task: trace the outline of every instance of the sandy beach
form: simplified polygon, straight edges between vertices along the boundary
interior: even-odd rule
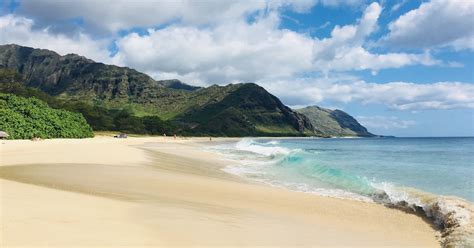
[[[171,247],[233,247],[237,246],[260,247],[293,247],[297,246],[324,247],[439,247],[435,230],[420,217],[372,203],[331,198],[290,191],[249,182],[220,170],[227,162],[215,154],[201,148],[210,142],[206,139],[176,139],[159,137],[116,139],[109,137],[97,137],[92,139],[72,140],[57,139],[34,142],[23,140],[0,142],[0,209],[0,247],[7,247]]]

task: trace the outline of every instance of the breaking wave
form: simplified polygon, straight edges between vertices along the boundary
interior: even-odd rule
[[[427,218],[433,222],[436,227],[440,230],[440,242],[443,247],[470,247],[474,246],[474,208],[472,204],[466,200],[461,198],[450,196],[444,196],[436,195],[410,188],[398,188],[388,183],[380,183],[373,186],[380,191],[372,196],[375,201],[389,207],[400,209],[407,212],[416,214]]]
[[[270,141],[266,143],[262,143],[260,144],[251,139],[250,139],[245,138],[241,140],[235,145],[235,149],[242,151],[245,151],[254,153],[259,155],[268,156],[286,155],[292,152],[291,151],[291,150],[283,147],[277,146],[273,146],[279,144],[278,141]]]
[[[399,187],[387,182],[376,182],[346,172],[340,169],[322,165],[306,157],[305,151],[301,149],[295,149],[279,146],[279,141],[258,142],[251,139],[242,139],[231,148],[227,147],[225,151],[246,152],[245,159],[240,157],[238,165],[228,166],[225,171],[277,187],[282,187],[292,190],[332,197],[376,202],[392,208],[396,208],[428,218],[440,231],[439,240],[444,247],[470,247],[474,245],[474,206],[468,201],[458,197],[436,195],[411,188]],[[253,158],[247,154],[253,154]],[[231,156],[232,160],[237,157]]]

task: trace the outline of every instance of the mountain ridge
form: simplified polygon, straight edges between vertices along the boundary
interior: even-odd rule
[[[37,89],[55,98],[65,101],[73,101],[84,102],[90,105],[89,109],[97,107],[113,110],[128,109],[131,115],[139,116],[157,116],[163,120],[170,121],[181,128],[176,129],[193,134],[231,136],[329,136],[320,129],[316,128],[307,116],[286,106],[277,98],[255,83],[231,84],[224,86],[213,85],[205,88],[188,85],[176,79],[164,80],[155,80],[149,76],[131,68],[99,63],[79,55],[69,54],[62,56],[53,51],[13,45],[0,45],[0,69],[13,71],[22,77],[19,83],[26,87]]]
[[[331,136],[350,136],[369,137],[373,137],[377,136],[371,133],[364,127],[354,118],[348,114],[341,110],[337,109],[333,110],[316,106],[306,106],[308,107],[294,110],[308,117],[310,121],[317,131],[324,133]]]
[[[52,95],[68,94],[83,97],[87,97],[86,93],[96,93],[95,96],[103,98],[120,98],[126,94],[136,97],[140,95],[145,88],[175,88],[193,90],[200,88],[193,86],[187,85],[176,79],[156,81],[149,76],[132,68],[106,64],[94,61],[85,57],[75,54],[69,54],[62,56],[53,51],[45,49],[37,49],[29,47],[25,47],[13,44],[0,46],[0,66],[5,68],[12,69],[23,75],[28,86],[38,88]],[[113,88],[120,83],[122,83],[119,88]],[[100,86],[102,88],[93,88]],[[78,93],[84,93],[80,96]]]

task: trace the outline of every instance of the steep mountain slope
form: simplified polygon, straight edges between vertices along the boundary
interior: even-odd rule
[[[77,55],[72,54],[61,56],[54,52],[41,49],[36,49],[14,45],[1,45],[0,50],[0,70],[11,70],[21,75],[20,83],[27,87],[38,89],[62,101],[84,103],[102,108],[120,110],[126,108],[134,115],[141,116],[158,116],[164,120],[169,120],[179,126],[179,132],[195,135],[204,135],[208,134],[238,136],[255,135],[289,135],[293,136],[306,135],[318,135],[307,118],[285,106],[275,97],[262,88],[254,84],[241,84],[203,88],[190,86],[175,80],[156,81],[147,75],[128,68],[102,64]],[[19,81],[9,78],[1,81]],[[80,112],[85,108],[77,108]],[[88,111],[95,108],[87,107]],[[91,115],[87,112],[86,118]]]
[[[242,132],[252,135],[263,135],[268,134],[281,136],[310,135],[314,135],[313,128],[308,118],[295,112],[281,103],[279,99],[269,93],[263,88],[255,84],[249,83],[245,84],[229,85],[224,87],[214,86],[196,92],[193,96],[200,95],[212,95],[211,100],[203,104],[197,104],[188,109],[176,118],[187,123],[194,124],[196,129],[202,132],[210,132],[218,134],[230,134],[234,136]],[[224,90],[227,94],[215,94]]]
[[[298,112],[308,117],[312,124],[318,132],[326,134],[332,136],[351,136],[370,137],[374,136],[372,133],[368,132],[366,128],[361,125],[356,119],[344,112],[340,110],[332,110],[323,108],[316,106],[308,106],[308,107],[296,110]]]
[[[197,87],[190,86],[175,80],[156,81],[147,75],[126,67],[121,67],[99,63],[78,55],[72,54],[61,56],[52,51],[41,49],[36,49],[14,45],[2,45],[0,48],[0,67],[15,70],[24,77],[26,86],[38,88],[51,95],[67,96],[85,99],[96,99],[121,102],[141,102],[145,100],[161,94],[168,94],[174,91],[169,91],[170,88],[188,90],[193,90]]]

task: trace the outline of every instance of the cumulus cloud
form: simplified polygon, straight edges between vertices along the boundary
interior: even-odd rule
[[[409,65],[421,64],[424,65],[431,65],[440,64],[440,61],[433,59],[429,53],[421,54],[392,53],[380,54],[376,54],[372,53],[365,48],[363,46],[367,37],[377,29],[377,21],[382,10],[381,6],[377,3],[372,3],[366,9],[362,17],[356,25],[336,26],[331,33],[332,37],[320,40],[315,40],[314,49],[314,67],[325,72],[332,71],[365,70],[370,70],[375,71],[387,68],[397,68]]]
[[[233,0],[211,1],[194,1],[190,0],[172,1],[141,0],[137,1],[123,0],[100,0],[64,1],[52,0],[30,1],[20,1],[19,13],[29,16],[49,26],[80,17],[89,28],[99,31],[107,31],[111,32],[138,27],[152,27],[173,22],[196,25],[210,25],[225,22],[230,22],[240,18],[245,15],[261,11],[273,10],[282,8],[289,9],[295,12],[307,12],[316,4],[335,7],[342,5],[354,6],[363,4],[366,0],[253,0],[241,1]]]
[[[286,0],[268,1],[264,0],[248,1],[227,0],[225,1],[193,1],[189,0],[177,1],[166,1],[144,0],[137,1],[121,0],[102,0],[98,1],[94,0],[71,1],[43,0],[41,1],[22,1],[19,10],[20,13],[33,17],[49,25],[55,25],[59,22],[70,20],[76,18],[82,18],[89,28],[104,31],[114,32],[120,30],[124,30],[136,27],[152,27],[173,22],[178,22],[183,24],[200,25],[211,25],[226,22],[230,22],[239,19],[243,16],[257,12],[277,9],[282,8],[286,8],[296,12],[304,12],[308,10],[316,4],[316,0]]]
[[[402,120],[397,117],[393,116],[357,116],[357,120],[363,125],[368,128],[383,129],[389,130],[390,129],[405,129],[410,127],[417,124],[416,123],[416,122],[412,120]]]
[[[433,65],[441,63],[433,59],[429,53],[417,54],[395,53],[379,54],[373,53],[363,47],[367,37],[377,29],[377,21],[381,11],[381,7],[377,2],[368,6],[360,20],[355,25],[336,26],[331,33],[331,37],[324,39],[313,38],[308,35],[280,28],[280,12],[272,11],[257,17],[255,21],[249,23],[244,18],[215,26],[202,28],[177,24],[158,29],[148,29],[147,34],[131,33],[117,40],[116,44],[119,50],[114,59],[116,63],[133,67],[156,76],[173,75],[181,79],[195,77],[192,81],[200,84],[211,83],[220,83],[257,81],[262,79],[286,77],[309,72],[322,72],[327,73],[335,71],[369,70],[376,71],[387,68],[397,68],[410,65]]]
[[[474,12],[474,1],[468,0],[431,0],[433,1],[422,3],[418,8],[408,12],[389,24],[390,33],[383,39],[390,43],[401,47],[416,48],[427,48],[450,47],[457,49],[467,49],[474,50],[474,24],[473,20]]]
[[[438,109],[474,108],[474,84],[457,82],[440,82],[428,84],[419,84],[408,82],[393,82],[381,84],[359,81],[351,82],[349,77],[345,82],[338,78],[336,82],[329,79],[314,79],[308,78],[289,81],[282,80],[271,82],[262,82],[271,92],[284,99],[289,105],[301,105],[304,103],[316,104],[325,101],[344,103],[377,104],[386,105],[389,109],[417,111],[419,110]]]
[[[102,62],[109,62],[110,60],[107,50],[108,41],[102,40],[94,40],[89,35],[82,33],[78,33],[71,37],[64,35],[51,33],[48,28],[38,29],[33,29],[34,21],[30,19],[13,15],[0,16],[0,44],[6,44],[13,43],[21,45],[53,50],[63,55],[70,53],[75,53]]]
[[[378,3],[373,3],[368,6],[361,17],[354,25],[336,26],[331,33],[331,37],[323,39],[314,38],[306,34],[280,28],[280,8],[291,8],[295,11],[303,11],[318,3],[312,0],[294,1],[282,0],[278,1],[246,1],[242,2],[224,1],[219,12],[233,21],[218,21],[213,25],[188,25],[184,21],[158,28],[150,28],[145,33],[132,32],[114,41],[117,52],[112,59],[108,55],[106,41],[93,39],[88,35],[80,31],[69,35],[53,32],[54,26],[43,27],[31,19],[12,15],[2,16],[2,43],[13,43],[55,50],[62,54],[73,52],[104,62],[110,61],[116,64],[135,68],[152,75],[157,79],[163,79],[170,76],[192,83],[202,85],[213,83],[245,82],[293,76],[304,73],[362,70],[376,71],[386,68],[394,68],[418,64],[428,65],[439,64],[429,53],[419,54],[394,53],[380,54],[373,53],[363,47],[367,37],[377,29],[377,21],[382,8]],[[103,27],[112,30],[159,22],[155,16],[166,18],[160,14],[148,15],[146,11],[151,11],[154,2],[145,0],[133,4],[129,1],[111,4],[106,12],[99,11],[107,1],[100,1],[92,7],[90,2],[86,1],[81,3],[44,0],[40,6],[36,1],[21,2],[21,7],[23,12],[34,11],[45,14],[44,18],[73,18],[82,13],[84,20],[111,26]],[[216,5],[209,6],[205,3],[201,3],[195,11],[210,14]],[[248,13],[258,9],[267,10],[256,16],[252,22],[248,22]],[[178,1],[164,5],[164,9],[174,8]],[[327,1],[323,1],[319,4],[333,5],[341,3]],[[197,2],[182,1],[181,3],[191,6]],[[183,14],[171,12],[174,17]],[[225,12],[234,11],[232,15]],[[56,17],[55,11],[60,11]],[[159,7],[163,3],[156,3]]]
[[[193,74],[197,76],[196,80],[211,83],[226,83],[234,81],[254,81],[266,77],[275,77],[291,75],[297,72],[311,70],[311,60],[312,38],[287,30],[277,30],[279,19],[275,12],[251,24],[241,21],[210,29],[200,29],[193,27],[186,27],[173,25],[162,29],[149,29],[147,35],[130,34],[117,41],[118,52],[114,59],[120,64],[125,64],[155,74],[167,74],[171,73],[185,77]]]
[[[294,76],[301,74],[319,72],[327,73],[360,70],[370,70],[374,73],[384,68],[398,68],[411,65],[434,65],[442,63],[433,59],[429,53],[416,54],[402,53],[374,53],[364,47],[367,38],[378,29],[377,24],[382,8],[377,2],[368,5],[360,19],[352,25],[338,26],[334,27],[329,38],[319,39],[306,34],[280,28],[281,8],[289,8],[295,11],[306,11],[316,4],[321,4],[333,6],[343,4],[361,4],[361,1],[302,0],[256,1],[232,1],[206,2],[185,1],[173,2],[137,1],[115,1],[112,5],[108,0],[98,1],[87,0],[83,2],[43,0],[21,2],[20,11],[35,17],[35,23],[32,19],[10,15],[2,18],[8,22],[2,29],[2,43],[15,43],[56,50],[60,53],[73,52],[104,62],[110,61],[115,64],[132,67],[145,72],[157,79],[164,79],[170,76],[203,86],[214,83],[246,82]],[[115,37],[116,53],[113,58],[108,57],[106,42],[92,39],[80,30],[69,35],[53,32],[55,25],[43,27],[38,21],[57,23],[72,18],[83,18],[84,22],[102,26],[96,28],[114,31],[135,27],[155,26],[178,18],[180,20],[159,28],[150,28],[145,32],[131,32],[122,37]],[[249,14],[257,12],[252,21],[248,21]]]

